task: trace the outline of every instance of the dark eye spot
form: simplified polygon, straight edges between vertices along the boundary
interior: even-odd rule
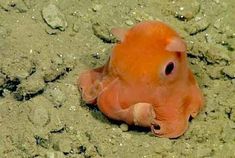
[[[172,70],[173,72],[174,67],[174,63],[173,62],[169,62],[166,67],[165,70],[165,75],[167,75],[171,74]]]
[[[160,130],[160,125],[156,124],[154,125],[153,126],[154,130]]]

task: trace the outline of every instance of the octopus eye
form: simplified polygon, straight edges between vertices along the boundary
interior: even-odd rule
[[[160,125],[156,124],[157,125],[153,125],[153,129],[156,130],[160,130]]]
[[[169,62],[166,67],[165,70],[165,75],[167,75],[171,74],[174,68],[174,63],[173,62]]]

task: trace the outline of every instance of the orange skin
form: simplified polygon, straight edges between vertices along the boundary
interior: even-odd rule
[[[129,30],[119,29],[112,29],[112,33],[121,41],[114,46],[109,61],[102,67],[87,71],[81,74],[78,80],[78,84],[82,93],[82,98],[87,103],[98,105],[98,108],[109,118],[123,121],[131,125],[136,125],[146,127],[150,127],[153,133],[157,136],[162,137],[175,138],[181,136],[186,130],[188,126],[188,121],[190,117],[195,117],[203,106],[203,99],[202,94],[187,63],[186,46],[184,42],[175,31],[165,24],[159,21],[149,21],[139,23]]]

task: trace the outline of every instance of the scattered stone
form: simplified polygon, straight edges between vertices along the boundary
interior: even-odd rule
[[[86,146],[85,157],[95,157],[100,158],[99,153],[98,155],[98,151],[97,148],[98,150],[97,146],[94,146],[93,144],[89,144]]]
[[[27,4],[23,1],[25,0],[21,0],[7,1],[1,0],[0,3],[0,8],[4,9],[5,11],[16,10],[20,13],[22,13],[27,12],[28,8],[26,5]]]
[[[216,29],[220,29],[222,24],[221,21],[221,19],[217,19],[214,23],[213,25]]]
[[[225,65],[231,60],[229,55],[227,51],[226,52],[222,45],[211,44],[199,42],[195,42],[193,46],[192,51],[189,53],[194,56],[202,57],[209,63],[214,64],[212,63],[217,63],[221,65]]]
[[[228,49],[226,50],[233,51],[235,50],[235,41],[234,37],[232,38],[227,39],[224,43],[222,40],[221,44],[225,47]],[[235,54],[234,52],[233,55]]]
[[[224,67],[223,72],[223,73],[230,78],[233,78],[234,80],[235,76],[235,64],[231,64],[231,65]]]
[[[192,35],[196,35],[197,33],[205,31],[208,27],[209,27],[210,23],[207,19],[203,17],[204,18],[198,18],[198,20],[193,20],[188,23],[188,26],[187,24],[185,28],[184,28],[187,33],[188,31],[188,34]],[[197,19],[196,17],[195,19]]]
[[[110,31],[108,27],[104,25],[100,25],[99,23],[94,23],[93,25],[92,23],[92,28],[95,36],[96,36],[102,40],[107,43],[115,43],[117,41],[115,37],[111,35],[113,34],[110,33]]]
[[[180,1],[171,1],[170,4],[169,8],[171,13],[172,14],[178,19],[184,21],[188,21],[195,17],[199,12],[200,10],[200,3],[198,1],[194,0],[182,0]]]
[[[66,100],[67,99],[63,91],[58,87],[51,87],[53,88],[49,88],[45,93],[46,97],[54,104],[54,107],[58,108],[62,106]]]
[[[46,82],[50,82],[54,81],[58,79],[73,69],[75,64],[75,60],[76,58],[70,55],[62,56],[63,55],[54,56],[54,57],[55,58],[47,60],[45,56],[45,61],[43,61],[39,63],[37,63],[39,67],[40,67],[43,74],[44,81]]]
[[[52,82],[59,78],[59,77],[64,75],[66,72],[65,68],[61,66],[57,67],[56,65],[51,65],[51,67],[47,69],[44,70],[44,81],[47,82]]]
[[[222,73],[221,72],[223,68],[221,65],[221,67],[219,66],[214,67],[216,66],[212,66],[208,65],[207,67],[209,67],[205,70],[207,70],[207,74],[209,75],[211,79],[218,79],[223,77]]]
[[[46,109],[42,106],[38,105],[40,106],[35,106],[32,110],[29,116],[29,118],[33,124],[39,126],[43,127],[44,126],[48,123],[49,119],[49,117],[47,109]]]
[[[45,98],[41,96],[39,97],[37,97],[31,100],[29,103],[31,103],[30,106],[31,109],[29,115],[28,113],[28,118],[30,122],[31,122],[36,126],[38,126],[43,127],[47,125],[50,121],[49,113],[46,107],[48,107],[51,103]],[[47,106],[44,106],[45,105]]]
[[[96,59],[100,59],[100,53],[98,52],[96,52],[92,54],[92,57]]]
[[[71,140],[68,138],[65,138],[61,139],[57,141],[55,141],[53,145],[53,149],[58,150],[56,151],[60,151],[64,153],[69,153],[71,150]]]
[[[129,26],[135,25],[134,24],[132,20],[131,20],[126,20],[125,23]]]
[[[76,32],[79,32],[80,28],[80,27],[79,23],[74,23],[73,26],[73,28],[72,28],[74,32],[78,33]]]
[[[95,4],[93,8],[92,6],[92,10],[95,12],[100,11],[101,10],[103,6],[99,4],[96,4],[96,6]]]
[[[212,33],[209,33],[205,34],[206,40],[208,43],[212,43],[213,42],[217,44],[219,44],[225,48],[229,51],[232,51],[230,52],[234,51],[235,47],[235,41],[232,37],[228,37],[227,35],[223,33],[215,34],[211,32]],[[230,55],[233,55],[233,53],[230,53]]]
[[[63,56],[62,57],[63,61],[63,65],[67,67],[66,68],[67,70],[65,71],[69,71],[73,69],[76,64],[76,57],[72,55],[69,53]]]
[[[51,27],[47,27],[45,30],[47,34],[51,35],[55,35],[59,33],[61,31],[57,29],[52,29]]]
[[[128,127],[129,128],[127,124],[123,123],[120,125],[120,129],[124,132],[128,131]]]
[[[16,92],[15,95],[18,100],[23,100],[23,99],[27,100],[36,95],[44,90],[46,84],[45,83],[41,74],[36,72],[37,73],[35,73],[27,78],[26,80],[22,80],[22,81],[18,87]]]
[[[16,79],[16,78],[20,80],[24,79],[29,76],[32,72],[34,68],[34,66],[32,62],[26,57],[22,56],[17,53],[15,53],[14,56],[9,56],[8,58],[4,58],[1,63],[2,65],[1,69],[2,73],[6,74],[10,79],[11,80]]]
[[[202,42],[194,41],[190,41],[189,43],[188,41],[188,46],[190,51],[188,53],[189,55],[195,57],[202,58],[205,50],[206,50],[205,47],[206,47]]]
[[[220,34],[224,34],[225,35],[229,38],[234,38],[235,36],[235,30],[232,23],[228,22],[230,21],[232,22],[230,17],[228,16],[220,16],[223,18],[218,18],[214,23],[213,25],[216,30],[217,28],[217,30]]]
[[[9,11],[10,10],[10,6],[9,6],[7,1],[0,1],[0,8],[6,11]]]
[[[51,4],[49,4],[49,5],[43,8],[42,12],[42,16],[45,21],[50,27],[54,29],[58,29],[62,31],[64,31],[67,26],[67,22],[65,16],[55,5]]]
[[[28,9],[24,1],[22,0],[15,0],[17,1],[12,2],[14,1],[10,2],[14,4],[11,4],[11,6],[15,6],[15,7],[20,13],[24,13],[27,12]]]
[[[48,149],[50,145],[49,139],[44,138],[38,135],[35,135],[34,137],[36,141],[36,144],[46,149]]]
[[[232,83],[235,87],[235,79],[232,79]]]

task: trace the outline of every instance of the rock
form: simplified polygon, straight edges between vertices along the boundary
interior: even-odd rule
[[[222,71],[224,74],[230,78],[233,78],[234,80],[235,76],[235,64],[231,64],[231,65],[224,67],[224,69]]]
[[[52,29],[51,27],[47,27],[45,31],[46,31],[47,34],[51,35],[55,35],[59,33],[61,31],[57,29]]]
[[[27,11],[28,9],[24,1],[22,0],[17,0],[11,1],[1,0],[0,3],[0,8],[3,8],[5,11],[16,10],[20,13],[23,13]]]
[[[22,81],[18,87],[16,92],[15,95],[18,100],[21,100],[26,99],[26,100],[30,99],[30,98],[38,93],[42,92],[43,91],[46,84],[45,83],[42,76],[40,75],[42,74],[35,72],[37,73],[35,73],[27,78],[26,80],[22,80]]]
[[[96,158],[100,158],[99,154],[100,152],[100,150],[98,146],[96,145],[91,144],[87,144],[86,146],[86,150],[84,152],[84,157],[89,157],[94,158],[92,157]]]
[[[36,144],[46,149],[48,149],[50,146],[50,140],[48,138],[44,138],[44,137],[38,135],[34,135],[35,141],[36,139]]]
[[[219,16],[222,18],[218,18],[214,23],[213,26],[219,33],[224,34],[228,37],[233,38],[235,37],[234,29],[230,16]],[[229,22],[230,20],[231,22],[231,23]]]
[[[124,132],[128,131],[128,125],[124,123],[123,122],[120,126],[120,129]]]
[[[65,16],[55,5],[51,4],[47,5],[49,6],[43,8],[42,12],[42,16],[45,21],[50,27],[54,29],[58,29],[62,31],[64,31],[67,26],[67,22]]]
[[[51,65],[50,67],[45,69],[44,72],[44,81],[47,82],[52,82],[59,78],[61,76],[65,74],[66,72],[65,67],[61,66],[56,67],[58,66],[56,65]]]
[[[22,0],[16,0],[15,3],[16,4],[12,4],[16,6],[14,7],[21,13],[27,12],[28,9],[24,1]],[[13,3],[15,2],[10,2]]]
[[[198,13],[200,9],[200,3],[198,1],[194,0],[182,0],[180,1],[171,1],[169,7],[171,14],[173,14],[177,19],[185,21],[183,20],[187,20],[186,21],[190,20],[195,17]]]
[[[209,63],[217,63],[221,65],[225,65],[231,60],[229,54],[228,56],[228,52],[223,48],[223,46],[217,44],[211,44],[195,42],[195,43],[192,50],[193,54],[192,55],[205,58],[205,60]]]
[[[204,31],[209,27],[210,23],[205,17],[201,18],[196,19],[198,20],[193,20],[189,22],[187,26],[184,28],[186,32],[187,31],[190,35],[194,35],[200,32],[203,32]]]
[[[33,124],[37,126],[43,127],[47,125],[51,120],[50,113],[49,115],[48,107],[52,106],[51,105],[51,101],[50,103],[46,98],[42,96],[39,96],[34,98],[29,101],[27,101],[27,103],[30,109],[28,116],[29,121]]]
[[[78,23],[74,23],[73,26],[73,28],[72,28],[74,32],[77,32],[75,33],[79,32],[80,28],[80,24]]]
[[[40,67],[41,70],[43,74],[44,81],[46,82],[50,82],[54,81],[58,79],[65,74],[73,69],[76,62],[75,57],[70,55],[56,55],[58,56],[53,56],[51,60],[50,58],[49,61],[46,56],[44,58],[40,59],[41,61],[37,63],[37,66]]]
[[[11,80],[16,79],[16,78],[20,80],[24,79],[30,75],[32,73],[33,69],[33,63],[27,58],[29,57],[21,56],[20,53],[15,53],[11,56],[12,55],[4,57],[6,56],[3,55],[2,57],[5,59],[0,63],[2,73],[6,74],[10,79]]]
[[[99,4],[97,4],[93,6],[92,9],[94,12],[100,11],[101,10],[103,6]]]
[[[99,24],[100,23],[94,23],[93,25],[92,23],[92,28],[95,36],[96,36],[102,40],[107,43],[114,43],[116,42],[116,38],[115,37],[111,35],[110,30],[107,26]]]
[[[129,26],[135,25],[134,24],[132,20],[131,20],[126,20],[125,23]]]
[[[189,48],[190,46],[190,51],[187,53],[190,54],[190,55],[195,57],[202,58],[203,56],[203,54],[206,49],[208,49],[207,46],[205,46],[202,42],[194,41],[196,42],[192,41],[189,43],[188,44]]]
[[[7,1],[5,0],[1,1],[0,2],[0,8],[4,9],[5,11],[9,11],[10,10],[10,6],[9,6]]]
[[[37,105],[33,107],[29,115],[29,119],[34,125],[42,127],[47,125],[49,121],[49,114],[46,108],[40,105]]]
[[[62,57],[64,66],[66,66],[66,69],[72,70],[76,64],[76,57],[72,55],[69,53],[67,54]]]
[[[63,91],[58,87],[53,87],[51,88],[50,88],[45,92],[46,96],[46,97],[55,105],[53,106],[58,108],[62,106],[66,100],[67,99]]]
[[[69,153],[71,150],[71,145],[72,141],[68,138],[64,138],[59,140],[54,142],[53,147],[55,150],[60,151],[64,153]]]
[[[212,79],[218,79],[223,77],[222,73],[221,72],[223,68],[222,66],[212,66],[208,65],[207,72],[207,73],[210,77]]]

